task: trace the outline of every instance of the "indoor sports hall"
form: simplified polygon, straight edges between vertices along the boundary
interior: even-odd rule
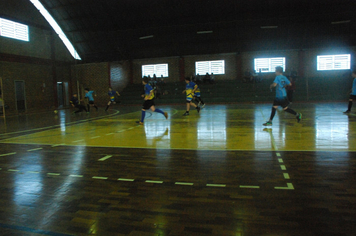
[[[244,2],[238,1],[137,0],[133,1],[34,0],[0,1],[0,182],[0,235],[38,236],[43,235],[61,236],[86,235],[111,236],[301,236],[355,236],[356,224],[356,107],[350,100],[355,79],[352,73],[356,52],[354,1],[278,1],[253,0]],[[281,66],[290,86],[286,86],[290,109],[301,115],[301,121],[278,106],[271,125],[267,125],[277,91],[269,86],[276,81],[276,66]],[[143,83],[143,78],[150,78],[149,86],[155,97],[155,108],[167,112],[168,118],[147,108],[142,125]],[[200,87],[202,103],[195,102],[201,109],[190,108],[189,115],[184,115],[187,110],[186,77]],[[89,98],[87,91],[93,91],[93,104]],[[74,96],[82,107],[74,104]]]

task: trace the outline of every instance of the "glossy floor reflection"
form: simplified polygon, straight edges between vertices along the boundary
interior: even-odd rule
[[[110,115],[102,114],[95,119],[77,123],[72,121],[68,121],[67,114],[61,112],[58,118],[60,122],[57,127],[38,132],[34,132],[16,137],[4,139],[0,142],[7,143],[53,145],[59,144],[66,145],[78,145],[104,147],[158,148],[165,149],[234,150],[285,150],[308,151],[356,151],[356,146],[351,144],[355,142],[356,118],[354,114],[346,115],[342,114],[344,104],[295,104],[292,108],[303,113],[303,121],[298,124],[293,116],[279,109],[272,126],[267,128],[261,125],[270,117],[270,105],[262,105],[222,105],[208,106],[198,114],[193,110],[188,118],[181,115],[185,112],[178,107],[161,107],[171,115],[167,121],[161,114],[148,112],[143,126],[138,126],[135,122],[140,117],[140,110],[123,114],[114,112]],[[48,119],[54,119],[53,115]]]
[[[272,128],[262,126],[270,114],[271,104],[243,105],[209,105],[198,114],[192,110],[189,117],[183,117],[183,106],[160,106],[171,115],[167,121],[161,114],[149,113],[143,127],[135,124],[140,115],[140,107],[119,107],[106,113],[102,111],[89,114],[71,115],[69,111],[61,111],[57,116],[50,112],[18,117],[8,117],[0,128],[0,235],[138,235],[143,236],[188,235],[251,236],[260,235],[295,236],[330,235],[345,236],[354,235],[356,222],[356,190],[355,183],[356,164],[355,141],[356,115],[343,115],[344,103],[326,104],[293,104],[294,109],[303,113],[304,120],[298,124],[294,117],[278,110]]]

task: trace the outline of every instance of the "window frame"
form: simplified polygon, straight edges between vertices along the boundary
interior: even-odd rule
[[[225,73],[225,60],[212,60],[208,61],[196,61],[195,64],[195,74],[204,75],[207,73],[209,74],[213,73],[215,75],[224,75]],[[198,70],[198,64],[202,64],[203,63],[207,63],[208,65],[207,64],[208,71],[203,71],[205,72],[199,71]],[[221,67],[218,68],[220,68],[222,72],[220,72],[214,69],[213,68],[212,64],[217,63],[218,63],[221,62]]]
[[[254,69],[257,74],[259,71],[259,69],[261,69],[261,73],[274,73],[275,71],[275,67],[280,66],[283,68],[283,72],[285,72],[286,68],[286,57],[265,57],[261,58],[254,58]],[[264,64],[268,64],[268,68],[265,67],[265,68],[258,67],[258,64],[257,65],[256,62],[258,60],[269,60]],[[283,63],[281,65],[274,63],[273,64],[273,60],[277,60],[279,59],[283,59]],[[264,63],[259,63],[259,64],[263,64]],[[264,70],[264,69],[268,69],[269,70]]]
[[[161,63],[159,64],[146,64],[141,66],[142,76],[142,77],[147,76],[153,77],[154,73],[156,76],[157,77],[161,77],[162,73],[157,73],[157,67],[161,66],[165,66],[166,67],[165,69],[165,73],[163,74],[163,78],[165,78],[169,77],[169,68],[168,63]],[[147,70],[143,68],[148,67],[150,67],[153,66],[153,70],[152,75],[150,74],[146,74],[145,71]]]
[[[351,54],[332,54],[330,55],[317,55],[317,62],[316,60],[317,67],[317,71],[332,71],[345,70],[349,70],[351,67]],[[341,63],[343,62],[347,64],[345,68],[335,68],[336,63]],[[331,61],[331,67],[333,68],[328,68],[327,62],[324,62],[324,65],[321,64],[325,61],[328,59],[326,59],[328,56]],[[343,57],[341,56],[346,56],[348,57],[347,60],[338,60],[334,58],[336,57]],[[325,69],[319,68],[325,66]],[[324,60],[321,60],[321,58],[324,58]]]
[[[3,18],[0,17],[0,36],[3,37],[14,39],[26,42],[30,42],[29,27],[28,25],[17,22]],[[3,33],[4,31],[9,33]]]

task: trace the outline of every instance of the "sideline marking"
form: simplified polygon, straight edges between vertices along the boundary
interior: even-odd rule
[[[226,185],[224,184],[206,184],[207,187],[226,187]]]
[[[279,163],[283,163],[283,159],[282,158],[278,158]]]
[[[56,144],[51,146],[51,147],[55,147],[64,145],[66,144],[62,143],[60,144]]]
[[[32,149],[26,150],[29,152],[38,150],[42,150],[44,148],[34,148],[36,149]]]
[[[284,165],[280,165],[281,169],[282,170],[286,170],[286,166]]]
[[[91,178],[96,179],[101,179],[105,180],[109,178],[108,177],[104,177],[94,176]]]
[[[288,173],[283,173],[285,179],[290,179],[290,177]]]
[[[115,133],[107,133],[109,134],[105,134],[108,135],[113,135]]]
[[[99,161],[104,161],[112,157],[112,155],[108,155],[103,157],[99,159],[97,160]]]
[[[82,178],[84,176],[82,175],[68,175],[71,177],[75,177]]]
[[[29,171],[26,173],[39,174],[41,172],[35,171]]]
[[[261,187],[259,186],[247,186],[241,185],[238,187],[243,188],[249,188],[258,189]]]
[[[20,170],[14,169],[8,169],[8,171],[13,172],[18,172]]]
[[[59,173],[47,173],[47,175],[55,176],[59,176],[61,174]]]
[[[0,156],[7,156],[16,154],[16,152],[11,152],[13,153],[0,154]]]
[[[164,181],[159,181],[149,180],[144,181],[147,183],[151,183],[162,184],[163,182]]]
[[[277,154],[275,155],[280,157],[282,155],[279,153],[275,153]]]
[[[117,180],[122,181],[132,182],[136,179],[128,179],[124,178],[120,178]]]
[[[176,185],[187,185],[191,186],[195,184],[194,183],[180,182],[175,182]]]
[[[287,183],[287,187],[274,187],[275,189],[288,190],[294,190],[294,187],[292,183]]]
[[[93,136],[95,137],[91,137],[90,139],[94,139],[102,137],[100,136]]]
[[[73,143],[85,141],[86,140],[83,139],[79,140],[73,141]]]

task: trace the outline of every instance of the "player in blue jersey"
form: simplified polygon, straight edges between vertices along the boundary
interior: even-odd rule
[[[106,112],[111,104],[116,104],[115,97],[115,95],[121,96],[120,95],[118,91],[111,90],[113,89],[110,87],[108,93],[110,100],[108,103],[106,108],[105,110]]]
[[[352,86],[351,92],[349,97],[348,110],[347,110],[343,113],[350,113],[351,111],[351,109],[353,104],[353,100],[356,100],[356,68],[355,66],[352,70],[352,77],[354,78]]]
[[[91,89],[87,88],[85,90],[85,97],[88,101],[87,108],[88,112],[90,112],[90,106],[95,107],[98,112],[98,108],[95,104],[94,101],[93,93],[95,97],[96,96],[95,92],[90,90]]]
[[[78,110],[73,112],[74,114],[75,112],[75,114],[83,111],[84,109],[87,113],[87,108],[86,110],[85,106],[81,105],[79,100],[77,94],[75,93],[70,101],[70,103],[72,106],[73,107],[78,108]]]
[[[143,125],[146,111],[147,109],[151,109],[153,112],[157,112],[160,113],[165,116],[166,119],[168,119],[168,115],[167,112],[163,112],[162,110],[155,108],[154,97],[154,90],[151,85],[147,84],[149,83],[149,79],[146,77],[144,77],[142,82],[144,86],[144,93],[143,98],[144,96],[144,101],[141,114],[141,120],[136,122],[137,123],[141,125]]]
[[[285,88],[290,85],[290,81],[283,75],[283,68],[279,66],[275,68],[275,72],[276,76],[274,81],[273,82],[270,86],[271,91],[273,89],[272,88],[276,87],[276,96],[274,100],[270,117],[269,121],[268,121],[262,125],[266,126],[270,126],[272,125],[272,121],[275,115],[276,111],[276,110],[280,105],[283,109],[283,110],[291,114],[295,115],[298,122],[299,123],[302,117],[302,114],[300,113],[295,112],[292,108],[288,108],[289,102],[287,98],[286,90]]]
[[[194,93],[194,99],[198,102],[198,106],[202,108],[206,107],[205,106],[205,103],[204,102],[201,98],[201,93],[200,88],[198,84],[196,84],[197,87]]]
[[[181,93],[186,93],[186,106],[187,110],[186,111],[183,115],[184,116],[188,116],[189,114],[190,107],[191,105],[195,107],[196,108],[198,113],[199,113],[200,109],[200,107],[196,105],[196,104],[192,102],[194,95],[194,94],[198,87],[194,82],[193,83],[189,77],[186,77],[185,79],[186,85],[186,89]]]

